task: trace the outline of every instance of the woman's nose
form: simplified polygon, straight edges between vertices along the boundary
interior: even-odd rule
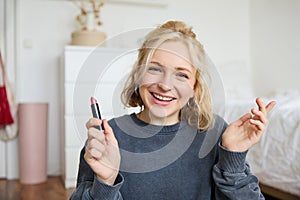
[[[173,82],[171,76],[167,74],[166,74],[162,77],[160,78],[163,78],[159,81],[158,86],[162,89],[166,91],[171,90],[173,86]]]
[[[165,83],[160,82],[159,84],[158,82],[158,87],[165,91],[167,91],[171,90],[171,87],[170,86],[165,84]]]

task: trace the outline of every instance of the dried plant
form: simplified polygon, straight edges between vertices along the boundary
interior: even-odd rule
[[[98,4],[95,0],[92,0],[88,1],[74,1],[74,3],[78,6],[80,10],[80,14],[76,16],[76,20],[79,24],[81,26],[81,30],[98,30],[102,23],[100,19],[100,8],[104,6],[104,2],[98,2]]]

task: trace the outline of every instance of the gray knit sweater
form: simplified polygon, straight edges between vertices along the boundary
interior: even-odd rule
[[[138,119],[134,113],[110,120],[109,123],[113,130],[118,141],[121,155],[121,163],[120,172],[115,182],[114,186],[107,185],[98,180],[91,169],[85,161],[83,157],[84,153],[84,147],[81,152],[79,170],[76,189],[72,194],[71,199],[88,199],[115,200],[119,199],[132,200],[194,200],[199,199],[203,200],[216,199],[264,199],[259,187],[257,178],[250,171],[249,166],[245,161],[247,152],[230,152],[221,147],[221,136],[227,126],[223,119],[216,115],[214,127],[206,131],[200,131],[190,126],[184,121],[168,126],[157,126],[148,124]]]

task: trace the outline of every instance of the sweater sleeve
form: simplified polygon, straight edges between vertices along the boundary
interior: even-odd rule
[[[257,177],[250,172],[250,168],[246,160],[246,156],[247,152],[232,152],[225,149],[219,143],[218,145],[219,155],[219,159],[217,163],[213,169],[213,178],[216,186],[215,191],[215,195],[216,199],[231,199],[229,200],[238,199],[265,199],[261,192],[259,186]]]
[[[80,161],[76,187],[70,198],[72,200],[121,200],[123,199],[121,193],[120,194],[120,189],[124,181],[124,179],[122,175],[120,173],[117,177],[114,185],[112,186],[106,184],[102,182],[97,178],[92,170],[86,162],[84,158],[85,149],[84,147],[81,151],[80,156]]]

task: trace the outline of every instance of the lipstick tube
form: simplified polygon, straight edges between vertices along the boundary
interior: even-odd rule
[[[94,118],[102,119],[101,116],[100,110],[97,100],[93,97],[91,97],[91,106],[92,114]],[[104,130],[104,127],[102,122],[101,126],[96,126],[94,127],[100,130]]]

